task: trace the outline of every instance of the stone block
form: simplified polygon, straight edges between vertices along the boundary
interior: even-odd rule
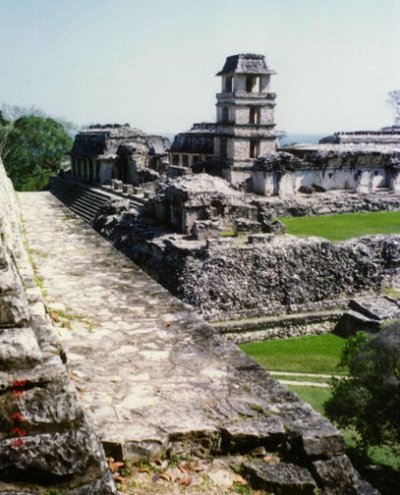
[[[237,452],[248,452],[258,446],[264,446],[268,448],[275,449],[284,440],[285,430],[283,423],[279,418],[275,417],[265,418],[267,417],[244,419],[229,425],[224,425],[221,431],[223,439],[222,446],[223,450],[230,453]]]
[[[310,473],[306,468],[293,464],[283,462],[275,463],[269,463],[262,461],[257,462],[245,462],[243,465],[243,472],[246,477],[250,479],[251,485],[255,488],[287,495],[316,495],[317,491],[317,485]]]
[[[220,235],[221,229],[220,224],[216,221],[207,220],[203,221],[195,221],[193,226],[191,232],[194,238],[198,240],[207,239],[218,239]]]
[[[13,328],[11,329],[0,329],[0,370],[22,369],[39,364],[42,354],[35,336],[31,328]]]
[[[355,311],[349,310],[344,313],[339,320],[334,329],[334,333],[341,336],[346,337],[354,335],[359,331],[372,332],[377,332],[380,330],[381,324],[378,320],[372,319],[360,313]]]
[[[73,476],[79,476],[81,482],[90,482],[96,478],[102,478],[105,471],[104,462],[100,453],[97,437],[85,424],[82,428],[74,430],[28,435],[17,439],[13,438],[4,439],[0,441],[0,475],[8,474],[15,481],[36,482],[39,477],[40,482],[56,482],[63,481],[66,477],[72,479]]]
[[[325,490],[330,495],[342,495],[345,493],[351,493],[357,495],[379,495],[379,491],[375,489],[361,479],[358,473],[353,467],[350,461],[346,455],[339,455],[326,460],[320,460],[313,462],[317,481]]]
[[[12,413],[17,411],[23,416],[23,427],[28,430],[40,428],[42,429],[70,424],[83,422],[83,413],[81,408],[78,404],[74,386],[69,381],[56,381],[50,383],[46,386],[34,386],[23,391],[20,397],[11,399],[14,407],[10,408],[10,394],[5,394],[0,397],[0,407],[1,415],[5,421],[11,426],[13,423]]]
[[[360,313],[368,318],[377,320],[400,319],[400,305],[384,297],[372,297],[370,298],[360,298],[351,300],[349,304],[351,309]]]
[[[131,184],[123,184],[123,193],[129,194],[133,194],[134,190],[134,186]]]

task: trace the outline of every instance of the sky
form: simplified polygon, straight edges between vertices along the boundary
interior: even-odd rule
[[[275,118],[277,129],[292,133],[331,133],[335,131],[377,129],[393,122],[393,115],[386,101],[388,91],[400,88],[400,0],[0,0],[0,103],[24,106],[36,106],[52,116],[65,118],[81,126],[96,123],[128,123],[147,132],[171,134],[188,129],[193,122],[215,121],[215,94],[220,90],[220,78],[214,76],[222,67],[227,56],[239,53],[259,53],[265,55],[269,66],[278,72],[272,79],[272,90],[277,93]]]

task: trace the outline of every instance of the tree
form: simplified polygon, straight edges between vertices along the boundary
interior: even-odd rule
[[[388,97],[387,102],[392,108],[394,110],[395,118],[395,125],[399,125],[400,127],[400,90],[393,90],[388,93]]]
[[[349,378],[333,380],[333,393],[331,398],[325,405],[325,411],[328,417],[337,423],[340,428],[354,428],[360,435],[359,447],[365,451],[371,446],[386,445],[399,452],[400,446],[400,321],[396,321],[389,324],[374,337],[360,332],[354,337],[349,339],[345,347],[341,364],[349,366]]]
[[[0,152],[7,172],[17,189],[39,189],[45,187],[50,173],[59,171],[62,158],[72,147],[72,139],[65,130],[62,124],[50,118],[36,115],[20,116],[12,123],[0,124],[0,146],[3,142]]]

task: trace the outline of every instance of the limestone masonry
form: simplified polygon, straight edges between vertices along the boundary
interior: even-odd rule
[[[175,298],[103,239],[89,226],[73,215],[50,193],[20,193],[21,206],[26,220],[26,233],[39,271],[44,280],[50,307],[61,308],[80,317],[70,319],[71,327],[62,332],[67,361],[86,413],[108,453],[118,458],[129,458],[134,461],[160,458],[170,460],[190,456],[207,464],[222,463],[227,474],[232,478],[238,468],[254,487],[261,487],[268,493],[285,495],[296,494],[378,494],[369,485],[362,481],[344,453],[344,443],[341,435],[332,425],[272,378],[268,373],[206,323],[187,306]]]
[[[116,493],[111,476],[107,468],[102,447],[92,428],[88,424],[65,366],[65,357],[59,341],[46,313],[40,290],[35,284],[31,266],[23,244],[18,206],[12,186],[0,161],[0,426],[0,493],[14,495],[45,493],[46,489],[58,489],[60,493],[74,495],[103,495]]]

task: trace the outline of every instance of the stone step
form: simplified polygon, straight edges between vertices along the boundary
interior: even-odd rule
[[[102,193],[80,185],[70,181],[63,181],[53,180],[51,187],[51,192],[61,201],[84,220],[90,223],[94,218],[99,210],[106,202],[110,200],[110,195],[106,193]]]
[[[73,201],[67,196],[56,195],[58,199],[59,199],[67,206],[73,211],[86,220],[92,221],[98,211],[102,205],[97,206],[99,207],[85,205],[83,202]]]
[[[106,203],[104,202],[98,201],[94,201],[89,198],[85,197],[78,197],[74,198],[69,196],[65,196],[65,202],[73,205],[78,206],[95,213]]]
[[[94,218],[98,210],[99,210],[101,206],[100,204],[97,208],[95,207],[87,207],[89,206],[82,204],[84,203],[72,202],[67,199],[67,198],[57,197],[73,211],[82,217],[90,221]]]
[[[92,204],[96,206],[101,205],[108,201],[109,198],[105,196],[102,197],[97,195],[92,194],[90,191],[80,190],[75,190],[73,189],[69,190],[63,189],[59,189],[55,191],[58,196],[63,197],[72,201],[83,200],[87,203]]]

